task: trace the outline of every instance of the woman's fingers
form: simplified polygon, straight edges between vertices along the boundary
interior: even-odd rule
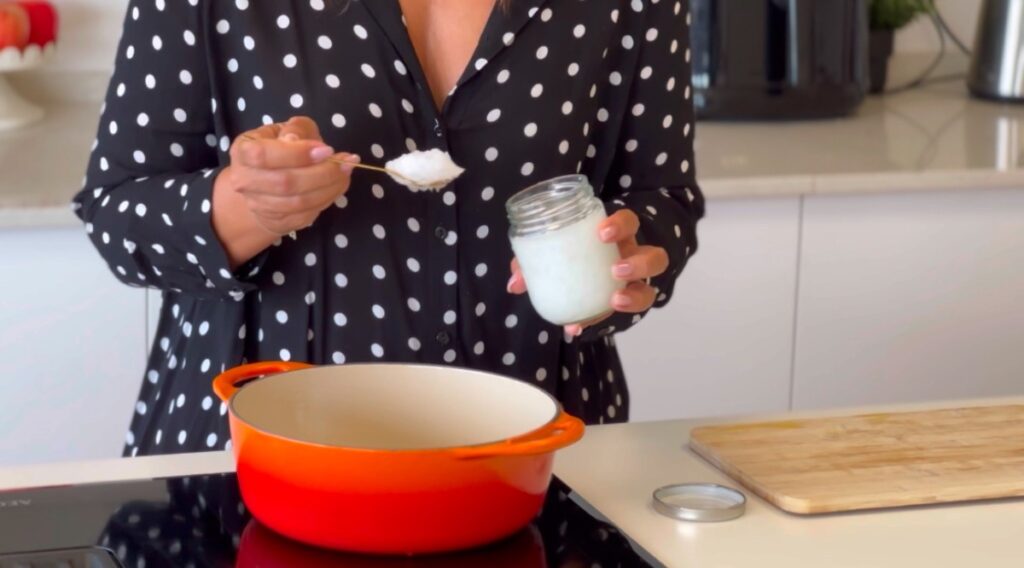
[[[343,182],[347,183],[354,163],[358,162],[358,156],[341,154],[337,158],[347,162],[344,166],[329,160],[311,166],[295,168],[266,170],[262,169],[244,168],[240,171],[241,181],[239,191],[243,194],[276,196],[280,197],[297,196]]]
[[[320,132],[317,123],[307,116],[296,116],[283,123],[279,124],[280,129],[278,136],[287,141],[309,140],[318,141],[322,141]]]
[[[521,295],[527,291],[526,283],[519,266],[517,259],[513,258],[510,269],[511,273],[511,276],[507,284],[507,291],[512,294]]]
[[[633,211],[626,209],[622,209],[613,214],[603,221],[598,228],[600,239],[606,243],[615,243],[635,237],[639,229],[640,224],[638,216]]]
[[[250,138],[243,136],[237,139],[231,150],[231,156],[232,164],[255,169],[278,169],[307,167],[324,161],[332,156],[335,152],[332,148],[319,141],[306,140],[292,141],[277,139]]]
[[[634,313],[641,313],[651,308],[655,302],[656,296],[656,292],[653,287],[644,282],[632,282],[625,288],[615,293],[612,299],[612,306],[617,312]]]
[[[612,269],[614,278],[625,281],[632,281],[659,276],[667,270],[669,262],[668,255],[664,248],[649,246],[638,246],[631,255],[625,257],[614,265]]]

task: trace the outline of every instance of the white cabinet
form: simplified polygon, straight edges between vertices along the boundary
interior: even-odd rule
[[[113,457],[118,457],[144,370],[146,346],[145,339],[144,292],[126,287],[115,280],[86,239],[80,227],[63,229],[29,230],[0,230],[0,399],[0,466],[22,463]]]
[[[796,343],[794,407],[798,409],[952,398],[1024,394],[1024,189],[859,196],[806,197],[805,201]]]
[[[673,300],[664,308],[656,310],[632,330],[618,336],[618,343],[631,389],[634,421],[786,410],[789,400],[800,209],[799,198],[786,198],[708,202],[707,218],[699,224],[700,248],[680,278]]]

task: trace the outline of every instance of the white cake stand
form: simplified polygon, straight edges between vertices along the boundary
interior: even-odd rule
[[[52,54],[56,45],[52,42],[43,47],[34,44],[22,50],[14,47],[10,47],[0,50],[0,131],[13,129],[27,125],[42,119],[45,114],[43,109],[22,97],[7,80],[6,73],[27,70],[38,66]]]

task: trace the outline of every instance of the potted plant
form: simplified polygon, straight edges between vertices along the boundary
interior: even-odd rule
[[[933,8],[932,0],[869,0],[870,41],[869,46],[870,92],[879,93],[884,89],[887,75],[888,61],[893,51],[894,36],[895,31],[905,26],[919,15],[931,12]]]

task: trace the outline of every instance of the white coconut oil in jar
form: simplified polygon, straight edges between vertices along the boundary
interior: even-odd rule
[[[556,178],[534,185],[514,195],[506,204],[510,225],[510,241],[527,285],[530,301],[540,316],[553,324],[564,325],[583,322],[612,312],[611,301],[615,292],[623,288],[624,283],[613,278],[612,267],[620,258],[617,244],[602,242],[599,237],[599,225],[607,216],[603,202],[597,198],[587,178],[581,175],[569,175]]]

